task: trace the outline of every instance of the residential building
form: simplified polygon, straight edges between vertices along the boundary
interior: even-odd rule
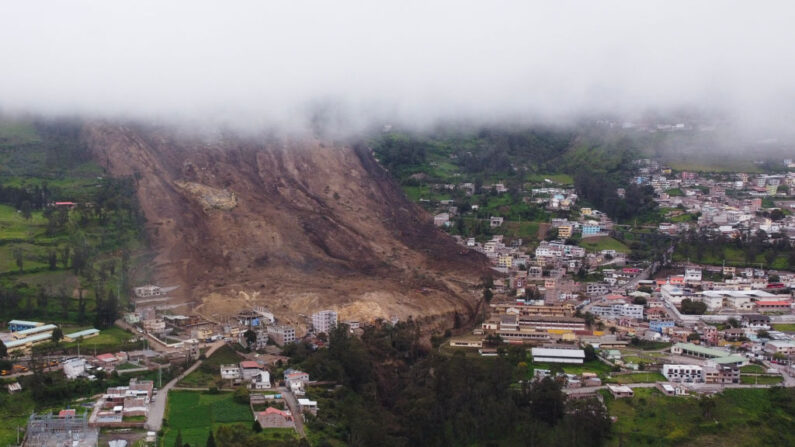
[[[255,390],[269,389],[271,388],[270,375],[268,371],[259,371],[256,375],[251,378],[251,383],[250,387]]]
[[[330,330],[336,327],[338,322],[338,313],[332,310],[323,310],[312,315],[313,328],[315,333],[324,333],[328,334]]]
[[[242,372],[240,366],[235,364],[229,364],[225,365],[221,365],[220,370],[221,378],[225,380],[239,380],[242,376]]]
[[[268,327],[268,335],[277,345],[282,346],[294,342],[296,338],[295,330],[292,326],[284,325],[275,325]]]
[[[244,380],[248,381],[252,380],[255,376],[259,375],[262,370],[260,365],[255,361],[246,360],[239,363],[241,378]]]
[[[661,372],[669,382],[701,383],[705,381],[703,367],[696,365],[664,364]]]

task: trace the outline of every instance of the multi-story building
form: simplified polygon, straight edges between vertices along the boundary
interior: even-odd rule
[[[296,339],[295,330],[292,326],[284,325],[274,325],[268,327],[268,335],[270,339],[274,341],[277,345],[282,346],[294,342]]]
[[[324,333],[328,334],[330,330],[336,327],[338,322],[338,316],[337,312],[330,310],[323,310],[312,315],[313,328],[316,333]]]
[[[639,305],[623,303],[615,303],[613,304],[595,305],[591,308],[591,312],[595,315],[604,318],[612,319],[624,317],[628,318],[643,319],[643,306]]]
[[[662,373],[669,382],[677,382],[700,383],[705,381],[704,371],[702,367],[697,365],[665,364],[663,364]]]

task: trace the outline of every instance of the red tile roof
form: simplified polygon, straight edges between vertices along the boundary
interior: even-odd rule
[[[240,363],[240,367],[246,369],[252,368],[255,369],[259,369],[260,365],[255,361],[243,361],[241,362]]]

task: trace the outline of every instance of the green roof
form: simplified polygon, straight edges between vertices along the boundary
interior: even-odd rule
[[[717,357],[727,357],[731,355],[731,353],[727,351],[719,349],[710,348],[690,343],[678,343],[674,346],[685,350],[702,354],[706,356]]]
[[[711,360],[713,362],[717,364],[726,364],[741,363],[745,362],[746,359],[744,357],[737,355],[730,355],[730,356],[718,358]]]

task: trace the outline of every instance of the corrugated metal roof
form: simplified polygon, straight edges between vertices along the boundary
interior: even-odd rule
[[[25,344],[45,340],[51,338],[51,334],[46,333],[44,334],[39,334],[28,337],[22,339],[5,342],[4,343],[7,348],[12,348],[20,346],[24,346]]]
[[[580,349],[565,349],[543,348],[532,348],[532,354],[535,358],[537,356],[554,357],[577,358],[585,358],[584,351]]]
[[[68,334],[64,336],[71,339],[74,339],[80,337],[84,337],[87,335],[96,334],[100,333],[98,329],[93,328],[91,329],[87,329],[80,331]]]

